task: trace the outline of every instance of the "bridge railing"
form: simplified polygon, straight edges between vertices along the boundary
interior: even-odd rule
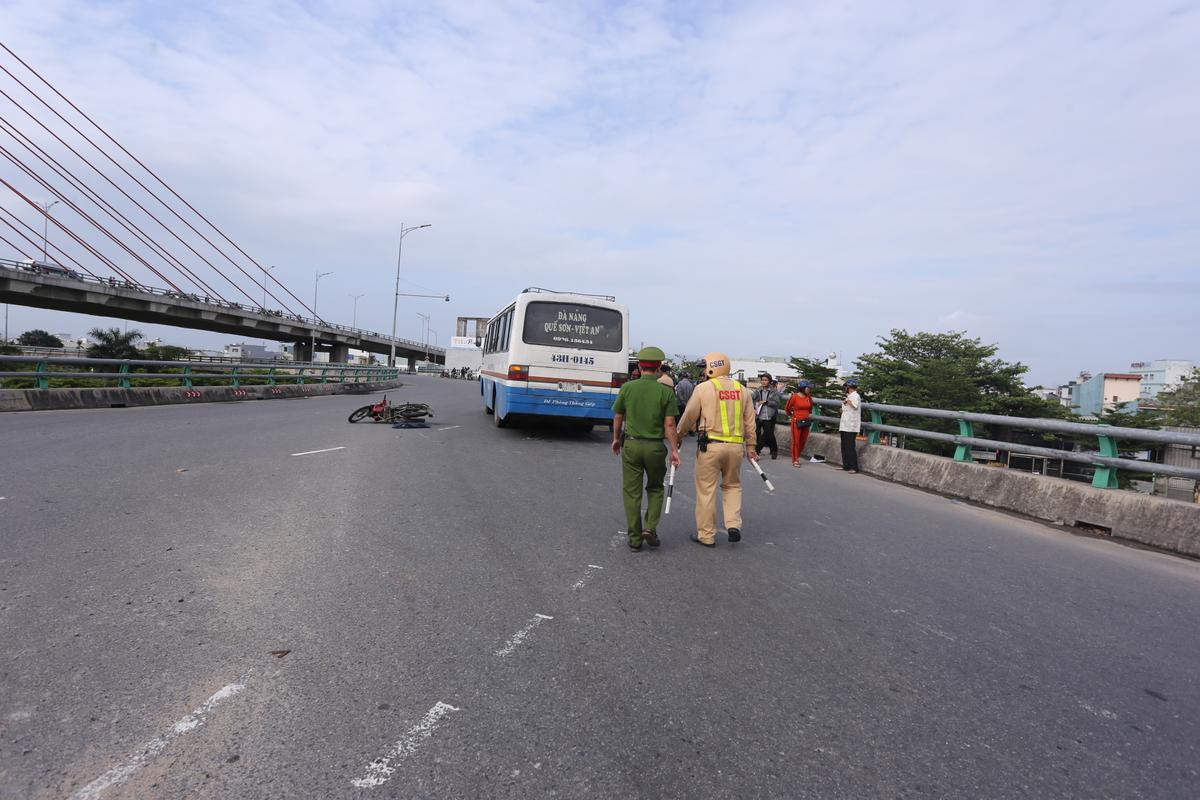
[[[861,423],[869,444],[881,444],[881,433],[926,439],[955,445],[954,461],[973,462],[972,448],[981,448],[1092,465],[1095,469],[1092,485],[1101,488],[1117,488],[1117,470],[1194,479],[1200,479],[1200,469],[1119,457],[1118,442],[1127,441],[1181,445],[1200,449],[1200,433],[1121,427],[1097,423],[1080,423],[1054,419],[1021,417],[863,402],[862,409],[868,418]],[[974,424],[1096,438],[1097,452],[1076,451],[975,437]],[[887,424],[883,420],[883,414],[957,421],[959,433],[955,434]],[[812,422],[815,430],[827,425],[837,430],[839,416],[820,415],[820,407],[840,409],[843,401],[834,399],[814,399]]]
[[[369,336],[431,353],[443,353],[442,348],[403,338],[395,338],[376,332],[267,308],[261,305],[248,305],[199,294],[163,289],[113,277],[104,278],[83,274],[67,268],[49,269],[9,259],[0,259],[0,267],[37,275],[68,279],[96,285],[126,289],[173,299],[182,299],[207,305],[254,313],[273,318],[284,319],[320,329],[329,329],[359,336]]]
[[[243,386],[318,383],[363,383],[396,380],[401,370],[378,365],[356,365],[313,362],[211,362],[84,358],[38,358],[26,356],[0,356],[0,386],[41,391],[53,388],[79,388],[82,381],[112,382],[116,387],[129,388],[140,385],[177,385],[184,388],[203,386],[228,386],[239,388]],[[34,370],[5,369],[30,364],[36,365]],[[33,384],[27,387],[11,387],[13,381]]]

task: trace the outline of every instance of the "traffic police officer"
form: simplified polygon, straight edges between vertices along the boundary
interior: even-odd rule
[[[658,371],[666,356],[658,347],[645,347],[637,354],[641,376],[622,385],[612,409],[614,413],[612,451],[621,456],[623,475],[623,502],[626,515],[629,547],[635,551],[641,550],[643,539],[652,548],[660,544],[656,531],[664,503],[664,481],[668,451],[664,436],[670,445],[670,463],[676,466],[680,464],[675,424],[679,411],[673,390],[658,382]],[[644,522],[642,518],[643,476],[647,505]]]
[[[679,422],[677,434],[680,438],[693,430],[698,430],[698,453],[695,470],[696,510],[696,532],[690,539],[708,547],[716,546],[715,505],[718,482],[723,490],[724,519],[729,541],[740,542],[742,493],[740,474],[742,457],[757,461],[759,456],[755,450],[756,423],[753,397],[750,390],[729,377],[731,363],[726,355],[714,352],[705,356],[707,381],[696,386]]]

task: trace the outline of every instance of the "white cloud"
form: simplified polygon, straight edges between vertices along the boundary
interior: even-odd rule
[[[33,1],[8,3],[0,17],[0,35],[266,263],[278,263],[301,295],[313,268],[333,264],[341,286],[321,306],[349,312],[348,292],[377,291],[378,303],[360,305],[359,318],[383,328],[390,318],[380,279],[391,269],[398,221],[435,223],[407,243],[406,265],[417,280],[456,295],[435,326],[448,331],[453,313],[488,313],[528,283],[617,293],[635,310],[635,336],[681,351],[783,352],[809,344],[854,354],[891,327],[937,329],[955,308],[970,333],[1000,342],[1002,355],[1035,365],[1034,379],[1049,383],[1080,368],[1110,369],[1200,340],[1194,294],[1162,293],[1135,343],[1097,334],[1131,311],[1125,296],[1083,292],[1089,284],[1146,278],[1174,283],[1195,272],[1197,156],[1200,14],[1167,4],[877,4],[873,7],[786,3],[706,6],[501,3],[222,3],[202,7]]]

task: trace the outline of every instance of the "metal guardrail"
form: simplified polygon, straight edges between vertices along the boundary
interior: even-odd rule
[[[954,461],[972,462],[971,448],[976,447],[1006,451],[1092,465],[1096,467],[1092,485],[1099,488],[1117,488],[1117,469],[1136,472],[1194,479],[1200,479],[1200,468],[1182,467],[1119,457],[1117,441],[1135,441],[1200,447],[1200,433],[1132,428],[1040,418],[1029,418],[863,402],[861,409],[869,414],[871,420],[862,422],[862,428],[868,432],[868,444],[879,444],[881,432],[956,444]],[[974,435],[973,423],[1082,436],[1096,436],[1098,444],[1098,453],[1079,452],[979,438]],[[888,414],[958,421],[959,435],[885,424],[882,417]],[[834,399],[814,399],[813,426],[827,425],[836,427],[840,417],[820,415],[820,407],[841,408],[842,401]]]
[[[33,391],[49,390],[51,379],[92,379],[115,380],[119,388],[132,388],[134,381],[140,379],[177,379],[183,388],[193,388],[193,381],[202,380],[207,386],[212,379],[226,379],[229,383],[219,384],[240,388],[243,384],[276,386],[280,383],[360,383],[398,379],[400,369],[374,365],[366,366],[334,364],[315,362],[213,362],[134,360],[89,358],[40,358],[25,356],[0,356],[0,370],[7,364],[22,364],[37,363],[34,371],[0,371],[0,386],[6,380],[16,378],[32,378],[36,382]],[[79,370],[80,365],[96,367],[118,367],[117,371]],[[174,372],[134,371],[138,368],[178,369]],[[70,371],[48,369],[52,366],[68,366],[78,368]],[[197,367],[208,371],[197,372]]]
[[[376,332],[324,321],[259,306],[247,305],[202,295],[158,288],[116,278],[101,278],[83,274],[63,267],[62,271],[43,268],[8,259],[0,259],[0,269],[10,269],[31,274],[68,279],[108,287],[129,289],[143,293],[175,299],[182,299],[213,306],[248,312],[304,324],[311,327],[324,328],[362,336],[369,336],[433,353],[444,353],[444,349],[421,342],[390,336]]]

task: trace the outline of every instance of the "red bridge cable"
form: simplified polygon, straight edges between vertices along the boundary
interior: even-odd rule
[[[30,256],[9,240],[0,233],[0,240],[7,244],[15,251],[26,258],[33,258]]]
[[[44,217],[49,221],[83,247],[117,274],[126,275],[118,266],[99,251],[56,218],[52,217]],[[7,187],[34,209],[41,210],[36,203],[3,178],[0,178],[0,183]],[[138,283],[131,278],[126,278],[133,283]],[[87,270],[94,277],[100,277]]]
[[[80,208],[71,200],[56,189],[47,181],[16,157],[1,144],[0,153],[27,175],[69,207],[101,233],[160,278],[165,281],[175,290],[182,293],[183,289],[169,280],[166,276],[159,272],[143,258],[117,237],[109,230]]]
[[[53,243],[47,240],[46,244],[47,248],[47,258],[51,259],[60,266],[63,266],[62,261],[50,254],[50,250],[57,250],[62,257],[74,264],[82,271],[92,274],[85,266],[60,247]],[[12,217],[17,222],[35,236],[39,235],[35,228],[22,220],[15,213],[8,209],[0,205],[0,210]],[[29,241],[29,237],[24,237]]]
[[[0,220],[24,239],[34,248],[35,255],[29,258],[36,261],[36,257],[37,251],[41,248],[39,244],[36,240],[29,237],[14,225],[6,218],[0,217]],[[95,274],[80,265],[83,270],[93,277],[102,280],[101,276]],[[7,214],[16,218],[15,214],[7,209],[3,209]],[[63,265],[55,259],[56,263]]]
[[[23,106],[1,89],[0,95],[7,99],[33,121],[87,165],[102,178],[157,223],[168,233],[175,238],[189,250],[212,268],[237,290],[253,303],[257,301],[252,297],[175,232],[99,169],[95,165],[39,120]]]
[[[196,228],[90,138],[5,67],[0,66],[0,70],[6,74],[100,153],[129,177],[180,221],[208,244],[255,285],[286,309],[292,311],[276,295],[271,292],[251,274]],[[131,154],[94,121],[4,45],[0,45],[102,133],[161,183],[166,186],[164,182],[138,159]],[[167,185],[169,190],[202,219],[254,263],[259,269],[299,303],[306,310],[313,312],[304,302],[265,270],[257,261],[250,257],[177,193]],[[235,287],[253,302],[253,298],[239,287]],[[233,284],[232,280],[217,270],[228,281]],[[12,102],[17,103],[12,98],[5,95]]]
[[[182,274],[203,291],[225,300],[222,296],[132,221],[109,203],[89,186],[8,121],[0,119],[0,130],[7,134],[78,191],[82,192],[95,205],[120,224],[140,242],[161,258],[166,259],[174,269]]]
[[[1,41],[0,46],[20,64],[93,126],[97,130],[186,206],[231,245],[263,272],[271,281],[275,283],[315,316],[315,312],[268,271],[204,215],[194,207],[168,184],[155,172],[129,151],[100,125],[68,98],[36,70]],[[161,204],[163,201],[155,196]],[[33,92],[26,87],[27,91]]]

